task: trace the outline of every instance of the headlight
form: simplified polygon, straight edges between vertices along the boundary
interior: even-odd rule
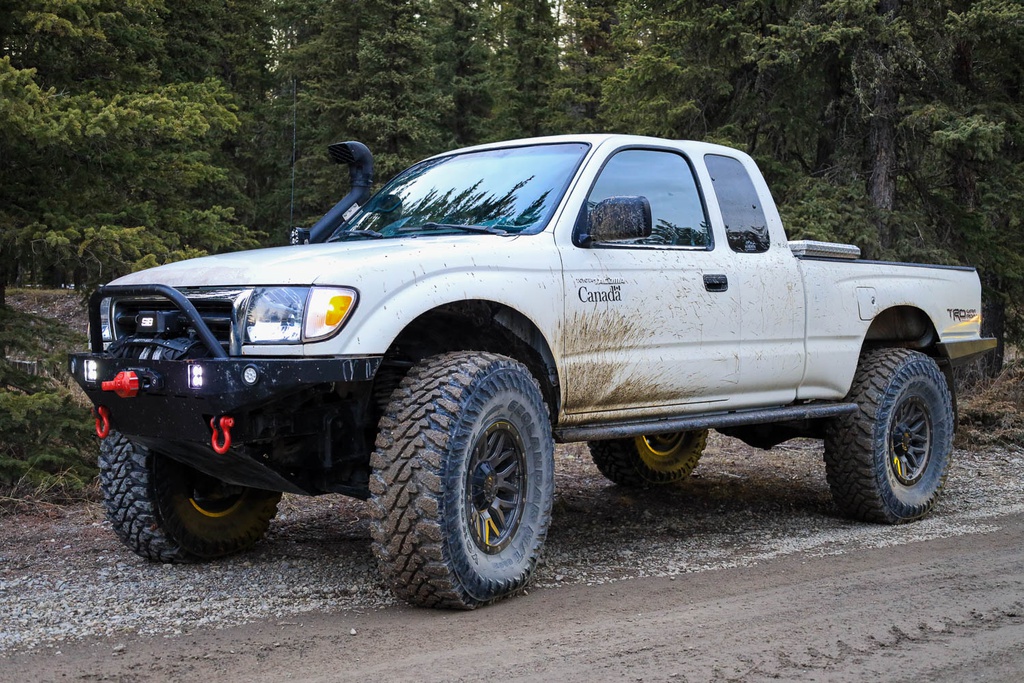
[[[245,326],[246,341],[253,343],[300,343],[301,336],[303,311],[308,289],[301,287],[281,287],[255,290],[249,306]]]
[[[249,304],[245,326],[245,339],[247,343],[296,343],[326,339],[339,330],[355,306],[358,294],[350,288],[307,287],[276,287],[256,289]]]
[[[100,320],[102,340],[105,342],[109,342],[113,340],[113,332],[111,326],[111,318],[110,314],[111,300],[108,296],[100,301]]]

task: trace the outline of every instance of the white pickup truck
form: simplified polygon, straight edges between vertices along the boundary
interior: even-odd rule
[[[137,554],[165,563],[216,557],[248,547],[265,532],[282,492],[313,495],[333,492],[370,499],[373,546],[381,570],[401,597],[417,605],[471,608],[520,591],[530,579],[548,530],[553,494],[553,443],[587,441],[597,468],[618,485],[640,487],[678,482],[693,470],[712,428],[765,449],[792,437],[823,437],[828,481],[839,510],[858,519],[895,524],[925,516],[941,493],[950,461],[955,409],[950,368],[989,350],[994,342],[980,337],[980,286],[974,269],[862,261],[856,246],[788,241],[765,181],[749,155],[711,144],[616,135],[583,135],[512,141],[445,153],[412,166],[371,196],[372,156],[359,142],[331,145],[332,158],[348,165],[354,190],[309,231],[295,231],[292,246],[205,257],[138,272],[100,288],[90,300],[91,352],[71,355],[70,371],[94,402],[106,509],[117,535]]]

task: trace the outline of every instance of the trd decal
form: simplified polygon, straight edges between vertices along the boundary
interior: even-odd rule
[[[956,322],[961,322],[968,321],[974,318],[978,315],[977,309],[970,309],[948,308],[947,312],[951,319]]]

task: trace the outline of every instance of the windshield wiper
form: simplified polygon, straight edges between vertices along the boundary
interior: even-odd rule
[[[352,236],[360,238],[375,239],[385,238],[383,234],[370,230],[356,230],[350,230],[337,233],[331,237],[328,241],[340,241],[348,236]]]
[[[496,227],[467,224],[440,223],[431,221],[418,226],[403,227],[399,232],[412,232],[418,230],[432,231],[433,230],[456,230],[465,232],[491,234],[498,235],[506,235],[511,234],[507,231]]]

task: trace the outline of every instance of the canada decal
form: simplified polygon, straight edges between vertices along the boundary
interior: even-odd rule
[[[605,303],[622,301],[622,285],[626,281],[619,279],[612,279],[608,278],[602,279],[587,278],[575,280],[578,287],[577,295],[582,303]]]
[[[581,301],[594,303],[599,302],[617,302],[621,301],[621,285],[612,285],[607,289],[594,289],[584,286],[579,288],[578,295]]]

